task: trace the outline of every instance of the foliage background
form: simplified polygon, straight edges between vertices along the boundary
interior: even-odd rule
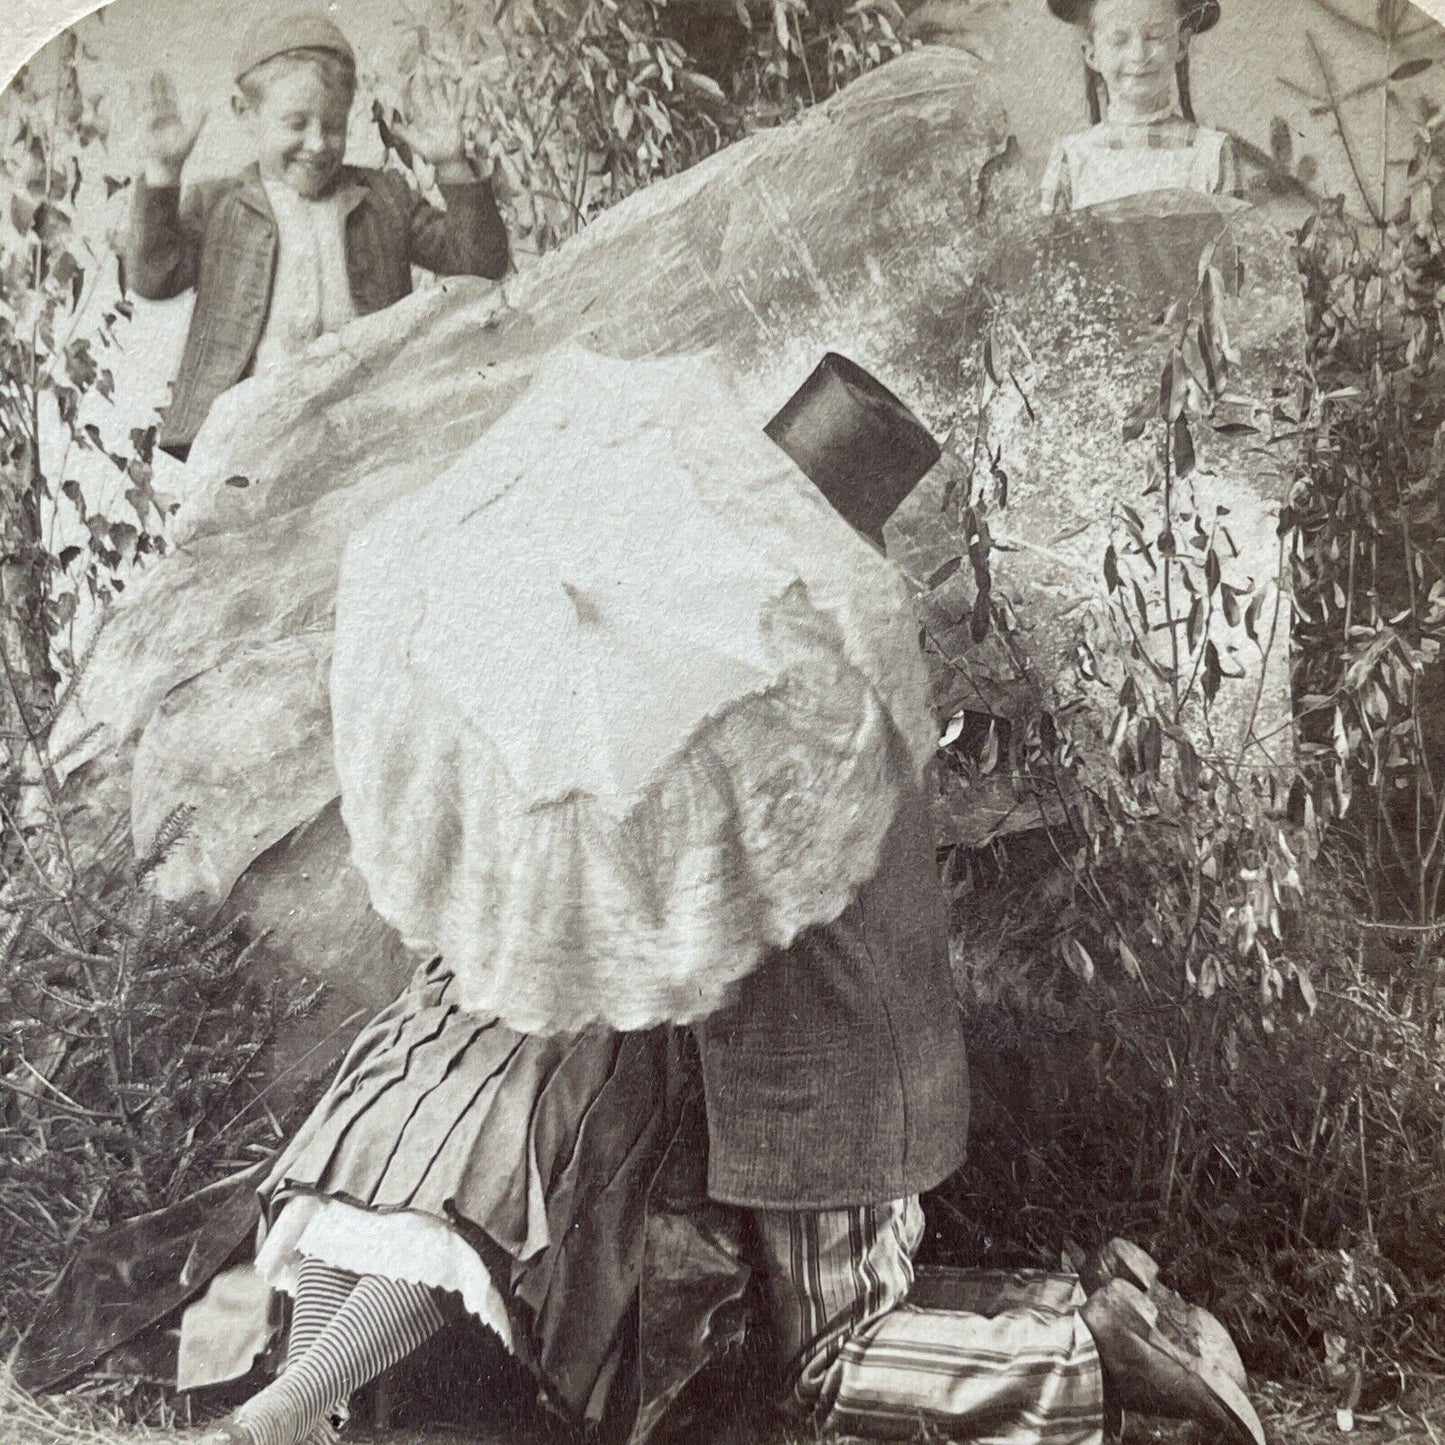
[[[1201,42],[1193,78],[1201,117],[1232,128],[1267,151],[1275,116],[1288,116],[1295,151],[1316,158],[1326,193],[1344,192],[1351,184],[1328,119],[1283,86],[1281,76],[1312,85],[1310,63],[1301,41],[1305,0],[1232,0],[1219,27]],[[1058,135],[1080,124],[1084,115],[1076,48],[1067,28],[1050,19],[1041,0],[944,0],[918,7],[910,0],[906,8],[923,16],[925,34],[961,41],[983,55],[1009,108],[1025,161],[1033,172],[1041,171],[1049,146]],[[185,107],[221,100],[227,86],[228,43],[196,47],[194,34],[230,36],[239,12],[222,0],[117,0],[86,24],[97,58],[87,71],[86,88],[102,95],[119,124],[108,165],[119,175],[128,170],[123,121],[128,91],[158,65],[173,72]],[[145,309],[129,332],[131,357],[119,378],[122,405],[140,412],[161,402],[184,336],[188,301]],[[396,0],[336,0],[334,12],[378,76],[396,77],[408,42],[407,12],[423,15],[428,7]],[[1378,73],[1378,56],[1355,45],[1358,35],[1351,25],[1319,16],[1308,21],[1337,69],[1339,84],[1347,92]],[[240,141],[219,103],[192,161],[197,176],[226,172],[241,162]],[[1357,133],[1362,165],[1373,175],[1378,167],[1378,96],[1352,99],[1348,116]],[[378,161],[382,149],[362,106],[352,131],[352,150],[362,164]],[[1338,8],[1352,18],[1371,15],[1375,0],[1339,0]],[[1439,74],[1424,76],[1416,85],[1439,100],[1445,94]],[[161,464],[161,484],[172,489],[181,483]],[[5,43],[21,33],[7,16]],[[1397,114],[1395,145],[1408,149]],[[493,8],[476,0],[474,14]]]

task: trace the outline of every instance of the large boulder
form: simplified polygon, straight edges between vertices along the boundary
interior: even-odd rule
[[[957,532],[939,519],[971,501],[982,504],[995,548],[991,568],[997,625],[981,643],[972,638],[975,575],[967,564],[928,594],[923,615],[940,653],[967,662],[935,669],[940,711],[1002,723],[998,772],[949,791],[946,810],[953,835],[964,842],[1026,826],[1040,817],[1029,787],[1009,784],[1009,742],[1022,743],[1020,724],[1041,714],[1081,720],[1074,733],[1090,764],[1098,766],[1128,674],[1153,698],[1135,708],[1180,723],[1200,756],[1227,762],[1235,777],[1286,778],[1293,760],[1289,669],[1290,603],[1281,582],[1280,508],[1293,473],[1306,408],[1300,287],[1288,245],[1265,216],[1238,201],[1161,193],[1102,210],[1021,224],[1016,234],[979,244],[977,280],[959,320],[958,385],[967,401],[954,413],[966,455],[928,478],[895,521],[894,559],[925,580],[959,552]],[[1194,456],[1178,476],[1161,464],[1160,384],[1186,330],[1207,306],[1206,271],[1220,291],[1230,363],[1224,394],[1211,409],[1200,397],[1188,419]],[[1177,640],[1177,691],[1157,673],[1176,668],[1170,631]],[[1168,534],[1179,559],[1166,567],[1161,539]]]
[[[193,450],[175,551],[150,569],[114,610],[61,732],[77,792],[97,778],[111,809],[128,793],[138,848],[180,802],[196,807],[192,833],[159,873],[165,892],[212,911],[243,912],[265,930],[277,961],[331,982],[339,1005],[370,1007],[391,997],[408,964],[396,939],[368,910],[335,808],[326,689],[335,580],[346,537],[388,502],[429,482],[520,396],[540,358],[566,340],[625,358],[713,346],[737,374],[741,399],[762,425],[828,349],[841,350],[886,380],[941,436],[975,418],[980,338],[996,294],[1013,293],[1017,325],[1032,338],[1041,424],[999,415],[991,425],[1016,457],[1009,507],[999,514],[998,581],[1025,622],[1037,614],[1041,674],[1062,684],[1074,638],[1068,610],[1098,602],[1098,551],[1114,499],[1138,497],[1139,465],[1117,434],[1150,363],[1143,353],[1148,317],[1134,312],[1129,279],[1105,279],[1090,255],[1120,255],[1104,220],[1042,221],[1001,111],[967,55],[923,48],[887,65],[787,127],[760,134],[614,208],[573,241],[499,288],[451,280],[321,342],[286,374],[243,383],[219,402]],[[1268,384],[1299,357],[1294,295],[1278,266],[1253,272],[1255,290],[1231,302],[1245,381]],[[919,564],[958,549],[951,509],[925,488],[893,537],[903,560]],[[1237,532],[1263,536],[1277,481],[1236,449],[1218,451],[1221,476],[1227,466]],[[982,792],[959,813],[961,836],[980,842],[1014,806]],[[1247,255],[1282,249],[1257,216],[1230,220]],[[1001,715],[1024,700],[1003,685],[965,704]],[[1172,247],[1185,255],[1209,229],[1206,219]],[[1269,673],[1269,706],[1284,706],[1284,678]],[[1087,394],[1069,379],[1088,360]],[[1201,446],[1201,469],[1216,467],[1214,451]]]

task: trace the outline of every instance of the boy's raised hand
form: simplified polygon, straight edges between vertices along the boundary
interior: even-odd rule
[[[474,180],[475,176],[466,159],[464,132],[466,98],[462,86],[454,79],[419,69],[408,79],[404,97],[408,114],[408,123],[396,127],[397,132],[436,172],[441,182]]]
[[[205,123],[207,112],[203,111],[191,122],[186,121],[180,111],[174,84],[166,73],[157,71],[150,78],[140,109],[139,122],[140,142],[147,183],[151,185],[175,185]]]

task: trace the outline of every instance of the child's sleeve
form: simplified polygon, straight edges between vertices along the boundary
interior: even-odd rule
[[[129,286],[144,299],[163,300],[176,296],[196,285],[207,196],[206,187],[191,188],[183,195],[179,186],[150,186],[138,179],[131,208],[129,229],[123,253]]]
[[[448,209],[443,213],[403,184],[407,196],[411,261],[439,275],[476,275],[499,280],[506,272],[509,260],[509,242],[490,178],[469,183],[440,185]]]
[[[1046,167],[1041,187],[1041,210],[1048,216],[1072,211],[1072,184],[1067,151],[1062,141],[1055,145]]]

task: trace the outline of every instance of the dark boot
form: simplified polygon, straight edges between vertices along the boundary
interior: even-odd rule
[[[1071,1240],[1065,1240],[1064,1252],[1070,1266],[1079,1277],[1086,1294],[1091,1295],[1114,1279],[1123,1279],[1148,1294],[1158,1282],[1159,1266],[1146,1251],[1126,1239],[1116,1237],[1087,1254]]]
[[[1114,1279],[1094,1291],[1080,1312],[1098,1347],[1108,1402],[1119,1409],[1192,1421],[1213,1428],[1234,1445],[1266,1445],[1262,1426],[1245,1392],[1203,1344],[1197,1332],[1164,1314],[1143,1291],[1123,1279]]]
[[[1200,1348],[1244,1390],[1248,1387],[1247,1373],[1229,1332],[1210,1312],[1188,1302],[1158,1279],[1159,1266],[1144,1249],[1118,1236],[1087,1255],[1072,1241],[1066,1241],[1065,1254],[1089,1296],[1112,1280],[1121,1279],[1142,1290],[1175,1330],[1198,1340]]]

